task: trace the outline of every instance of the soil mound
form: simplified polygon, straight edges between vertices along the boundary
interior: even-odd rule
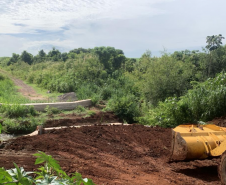
[[[113,123],[120,122],[119,118],[116,116],[111,112],[97,112],[96,114],[89,117],[79,116],[75,114],[66,115],[64,114],[60,114],[61,117],[67,117],[62,119],[57,119],[47,120],[44,126],[45,128],[54,127],[64,126],[83,125],[96,125],[109,123]]]
[[[147,127],[140,125],[133,125],[125,126],[93,126],[77,128],[70,128],[58,130],[53,130],[46,134],[29,137],[21,137],[10,141],[0,155],[0,166],[7,168],[13,167],[13,161],[27,170],[31,170],[38,167],[33,165],[35,158],[30,155],[38,151],[42,151],[53,156],[60,164],[65,171],[70,174],[76,171],[80,172],[85,177],[92,178],[96,184],[116,185],[139,184],[145,185],[156,184],[220,184],[217,174],[217,160],[211,160],[171,163],[167,163],[171,142],[171,129],[166,129],[158,127]]]
[[[214,124],[221,127],[226,127],[226,115],[224,116],[219,117],[212,119],[214,120],[207,122],[210,124]]]

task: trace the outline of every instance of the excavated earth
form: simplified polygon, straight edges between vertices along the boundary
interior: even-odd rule
[[[167,129],[158,127],[147,127],[140,125],[128,125],[112,126],[94,125],[92,126],[86,126],[79,128],[68,128],[57,130],[53,130],[42,135],[21,137],[14,140],[10,140],[0,152],[0,167],[4,167],[8,169],[13,167],[13,162],[16,162],[19,166],[23,166],[27,171],[36,170],[38,166],[34,165],[35,157],[31,156],[38,151],[42,151],[53,156],[58,161],[62,167],[69,175],[76,171],[81,173],[85,177],[91,178],[96,184],[103,185],[129,185],[138,184],[142,185],[159,184],[220,184],[217,173],[218,158],[210,160],[201,160],[181,162],[168,162],[170,153],[171,141],[171,129]],[[68,120],[64,120],[65,124],[61,119],[62,124],[67,125]]]

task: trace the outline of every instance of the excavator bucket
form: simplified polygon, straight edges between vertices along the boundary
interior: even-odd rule
[[[219,127],[215,125],[180,125],[173,129],[172,130],[172,137],[171,156],[171,160],[176,161],[182,160],[203,159],[207,158],[211,156],[220,156],[226,149],[226,128]]]

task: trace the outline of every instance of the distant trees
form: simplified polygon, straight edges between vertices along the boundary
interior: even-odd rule
[[[226,39],[220,34],[219,35],[215,35],[209,36],[206,37],[206,44],[207,42],[206,48],[210,51],[216,50],[217,49],[221,46],[222,42],[222,39]]]
[[[7,64],[8,65],[18,62],[20,55],[15,53],[13,53],[12,56]]]
[[[112,73],[113,71],[118,69],[125,63],[126,59],[122,50],[116,49],[113,47],[95,47],[93,50],[94,54],[96,54],[98,56],[100,63],[104,65],[104,67],[107,71],[108,73]]]
[[[55,61],[59,61],[59,60],[61,57],[61,52],[59,50],[55,49],[55,47],[53,47],[53,48],[50,52],[49,50],[48,57],[49,57],[53,59]]]
[[[61,59],[65,62],[68,58],[68,54],[66,52],[61,54]]]
[[[24,60],[24,62],[29,64],[30,66],[32,64],[33,60],[33,55],[27,52],[28,51],[23,51],[20,57],[23,62]]]
[[[42,58],[46,56],[46,54],[43,49],[38,52],[38,56]]]
[[[208,70],[208,77],[214,77],[215,70],[213,69],[216,67],[218,67],[219,64],[217,63],[216,62],[217,66],[215,66],[212,64],[214,63],[212,55],[214,54],[213,52],[217,50],[217,49],[221,47],[222,42],[222,38],[223,40],[224,38],[220,33],[219,35],[215,35],[209,36],[206,37],[206,43],[207,43],[206,47],[209,51],[209,55]]]

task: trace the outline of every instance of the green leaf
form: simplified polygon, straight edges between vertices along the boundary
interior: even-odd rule
[[[2,168],[0,168],[0,183],[13,181],[13,180],[11,176],[7,171]]]
[[[20,169],[17,165],[16,163],[13,163],[15,167],[16,167],[18,180],[21,181],[19,180],[23,178],[23,177]]]
[[[2,125],[0,123],[0,135],[2,130]]]
[[[56,172],[58,176],[62,177],[62,176],[69,179],[69,178],[65,172],[63,171],[58,163],[58,161],[57,161],[54,159],[53,159],[51,155],[48,155],[43,152],[40,151],[37,153],[33,155],[37,157],[37,158],[35,162],[35,164],[39,164],[45,162],[47,163],[48,167],[50,167]]]
[[[31,180],[25,177],[22,177],[19,182],[23,185],[32,185],[33,183]]]

